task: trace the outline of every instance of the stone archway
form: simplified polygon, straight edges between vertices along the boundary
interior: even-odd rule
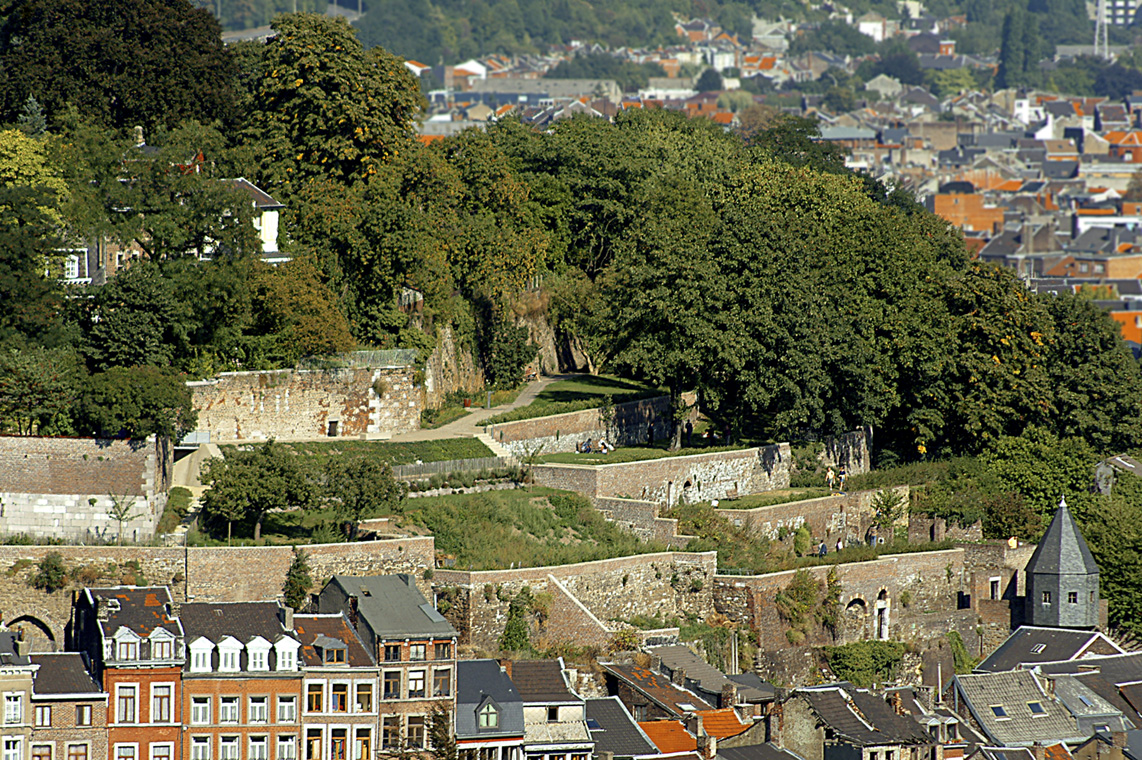
[[[25,637],[30,637],[32,643],[31,652],[53,652],[61,649],[57,638],[51,627],[40,619],[32,615],[22,615],[7,623],[7,627],[10,629],[23,631]]]
[[[849,601],[844,610],[844,622],[843,629],[846,634],[846,639],[857,640],[863,640],[865,636],[868,614],[868,607],[864,599],[858,596]]]
[[[890,637],[889,624],[890,626],[890,604],[887,589],[882,588],[878,594],[876,604],[876,614],[874,622],[874,638],[881,640],[888,640]]]

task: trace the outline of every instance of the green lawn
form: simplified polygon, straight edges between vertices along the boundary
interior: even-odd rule
[[[462,406],[455,406],[425,409],[421,414],[421,429],[436,429],[470,414],[470,409]]]
[[[328,442],[282,442],[283,446],[288,448],[315,464],[321,465],[331,457],[367,457],[393,465],[413,464],[418,461],[429,462],[490,457],[495,455],[486,445],[474,438],[457,438],[426,441],[400,442],[350,440],[332,440]]]
[[[472,494],[406,499],[393,515],[395,524],[411,534],[434,534],[437,554],[454,561],[456,569],[500,569],[508,567],[558,565],[665,550],[661,545],[643,542],[604,519],[584,497],[568,492],[537,487]],[[345,540],[336,534],[335,517],[329,508],[307,512],[270,513],[264,520],[262,544],[318,543]],[[225,541],[212,540],[195,533],[191,541],[196,545],[225,545]],[[234,539],[233,545],[254,545],[251,539]]]
[[[618,448],[606,455],[595,453],[588,454],[560,453],[541,456],[538,463],[551,463],[593,465],[614,464],[725,451],[740,450],[748,447],[738,446],[685,448],[675,451],[668,451],[665,442],[652,447],[644,446]]]
[[[486,424],[496,424],[600,407],[608,396],[616,403],[663,395],[664,391],[632,381],[606,376],[592,376],[584,375],[552,383],[539,394],[531,404],[490,418]]]

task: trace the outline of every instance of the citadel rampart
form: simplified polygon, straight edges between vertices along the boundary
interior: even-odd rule
[[[589,465],[567,464],[546,464],[534,466],[531,471],[536,483],[555,488],[577,491],[596,503],[600,500],[614,497],[654,502],[672,506],[680,501],[705,501],[786,488],[789,483],[791,457],[789,445],[784,443],[764,447],[680,456],[626,463]]]
[[[415,383],[415,368],[411,366],[390,366],[377,368],[297,369],[256,372],[222,373],[216,378],[188,383],[198,415],[198,432],[209,434],[210,441],[215,443],[239,440],[292,439],[322,437],[380,437],[417,429],[424,404],[424,393]]]
[[[538,453],[546,454],[575,452],[576,446],[589,439],[596,440],[606,438],[617,447],[646,443],[649,431],[653,428],[655,440],[665,439],[670,433],[669,402],[668,397],[656,397],[613,405],[614,419],[608,430],[600,409],[592,409],[486,426],[486,432],[516,456],[523,457]]]
[[[144,440],[26,437],[4,436],[0,438],[0,534],[21,534],[79,542],[119,540],[120,525],[110,514],[115,500],[130,506],[129,519],[122,524],[123,540],[139,541],[150,540],[167,501],[172,465],[169,443],[152,437]]]

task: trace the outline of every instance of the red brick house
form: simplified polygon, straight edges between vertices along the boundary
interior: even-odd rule
[[[80,593],[73,607],[71,649],[87,652],[97,680],[110,699],[107,714],[108,760],[177,760],[182,735],[180,710],[182,670],[185,659],[184,634],[177,607],[166,587],[119,586],[108,588],[89,588]]]
[[[108,696],[88,672],[83,655],[76,653],[31,654],[31,662],[36,668],[31,698],[33,723],[31,747],[31,760],[103,760],[108,757],[107,728]]]

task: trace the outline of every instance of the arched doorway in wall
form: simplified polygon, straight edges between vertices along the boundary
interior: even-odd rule
[[[867,622],[868,608],[863,598],[856,597],[846,605],[844,613],[844,629],[850,638],[854,640],[860,640],[865,638],[865,633]]]
[[[878,595],[876,605],[875,628],[875,638],[879,640],[889,640],[889,628],[890,622],[888,593],[886,589],[881,589]]]
[[[32,643],[31,652],[50,652],[59,651],[60,647],[49,625],[33,615],[24,615],[13,619],[7,625],[8,629],[22,631],[24,636],[30,638]]]

